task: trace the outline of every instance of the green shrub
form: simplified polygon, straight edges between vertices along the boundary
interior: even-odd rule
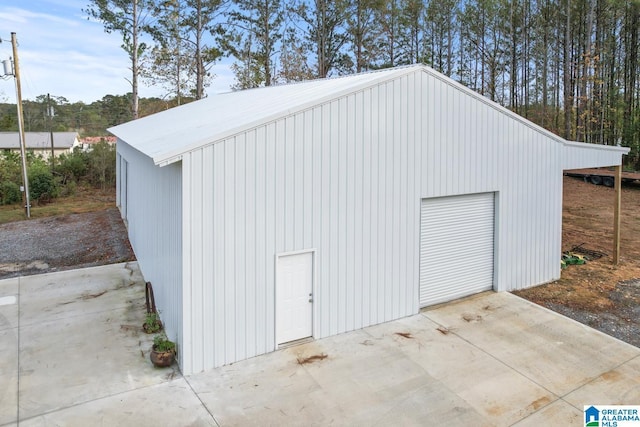
[[[34,161],[29,168],[28,174],[29,178],[29,192],[32,200],[39,200],[58,197],[58,188],[53,176],[48,166],[42,162]]]
[[[8,151],[3,151],[0,157],[0,182],[10,181],[19,185],[21,185],[22,181],[22,176],[21,161],[19,153]]]
[[[73,153],[60,155],[56,161],[55,172],[62,177],[61,183],[64,185],[72,181],[79,182],[87,174],[88,166],[88,157],[85,152],[75,151]]]
[[[13,182],[9,181],[4,181],[0,183],[0,205],[7,205],[20,202],[22,198],[19,185]]]
[[[104,189],[115,186],[116,178],[116,147],[105,142],[100,142],[94,145],[88,154],[89,160],[89,178],[92,185]]]
[[[60,187],[60,196],[72,196],[76,194],[78,185],[77,185],[75,181],[71,180],[72,181],[65,182],[67,183],[61,186]]]

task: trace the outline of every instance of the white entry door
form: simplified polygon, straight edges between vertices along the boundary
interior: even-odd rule
[[[277,344],[280,344],[312,336],[313,296],[313,251],[288,255],[281,255],[277,257],[276,270],[276,334]]]

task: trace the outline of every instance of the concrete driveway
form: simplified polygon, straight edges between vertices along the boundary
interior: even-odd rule
[[[293,347],[200,374],[183,377],[176,368],[154,369],[147,358],[151,339],[140,330],[144,315],[144,283],[135,262],[0,281],[0,426],[166,425],[171,426],[243,425],[473,425],[583,425],[583,404],[638,404],[640,400],[640,350],[508,293],[486,293],[461,301],[436,307],[411,317]]]

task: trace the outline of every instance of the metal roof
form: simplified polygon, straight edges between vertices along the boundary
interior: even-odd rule
[[[243,131],[346,94],[425,68],[421,64],[347,76],[331,78],[217,94],[201,100],[116,126],[108,129],[112,133],[125,142],[153,159],[156,164],[167,164],[179,159],[179,155],[194,149],[220,140]]]
[[[51,148],[50,132],[25,132],[25,144],[27,149],[40,149],[45,150]],[[75,132],[54,132],[53,134],[54,148],[61,149],[69,149],[76,145],[78,134]],[[18,132],[0,132],[0,149],[20,149],[20,144]]]
[[[492,107],[559,142],[577,148],[587,148],[597,144],[570,142],[511,111],[423,64],[412,65],[357,74],[225,93],[216,95],[107,129],[129,145],[151,158],[156,165],[164,165],[180,160],[183,153],[208,145],[258,126],[357,91],[416,72],[424,72],[456,88],[466,94]],[[624,147],[600,146],[606,150],[627,154],[629,149]]]

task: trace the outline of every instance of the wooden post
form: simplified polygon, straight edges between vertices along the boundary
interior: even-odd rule
[[[621,205],[621,197],[622,165],[617,165],[615,168],[615,193],[614,216],[614,237],[613,260],[614,266],[619,264],[620,247]]]

